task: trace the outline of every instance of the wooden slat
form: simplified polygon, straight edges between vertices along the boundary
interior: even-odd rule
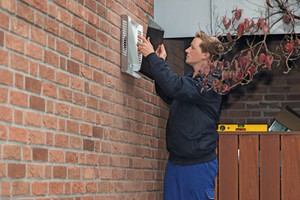
[[[259,192],[258,161],[258,136],[253,135],[247,136],[248,135],[244,135],[239,137],[240,160],[239,161],[239,200],[258,200],[259,198]]]
[[[238,136],[236,135],[220,135],[219,140],[219,181],[218,179],[219,189],[218,196],[219,200],[238,200]]]
[[[280,137],[275,135],[262,135],[260,138],[260,199],[263,200],[280,200]]]
[[[281,184],[282,192],[282,200],[299,200],[300,196],[300,136],[282,136],[281,141],[282,164],[282,180]]]

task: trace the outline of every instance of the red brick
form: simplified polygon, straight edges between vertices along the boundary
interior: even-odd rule
[[[46,46],[46,33],[42,31],[41,30],[34,27],[31,27],[31,40],[34,42],[36,42],[44,46]]]
[[[0,140],[6,140],[7,138],[7,129],[5,125],[1,125],[0,123]],[[0,152],[1,154],[1,150]]]
[[[17,10],[18,8],[17,12],[17,16],[19,16],[19,17],[24,19],[29,22],[34,23],[34,12],[32,8],[28,7],[28,6],[18,2],[17,7],[18,5]]]
[[[82,149],[80,148],[82,148],[82,139],[80,137],[70,136],[70,148]]]
[[[21,71],[26,72],[28,72],[28,60],[25,58],[18,55],[12,54],[11,55],[11,64],[12,68],[14,68]]]
[[[6,33],[6,47],[15,51],[22,53],[24,53],[24,40],[23,40],[20,38],[10,34]]]
[[[86,38],[82,35],[76,32],[75,33],[75,38],[74,42],[76,46],[77,45],[83,48],[84,49],[88,48],[87,47],[87,42]]]
[[[66,104],[58,102],[56,102],[55,105],[55,114],[63,116],[68,116],[69,114],[69,108],[70,106]]]
[[[57,98],[57,89],[55,85],[51,83],[43,83],[42,88],[43,86],[43,95],[45,95],[53,98]]]
[[[10,182],[6,181],[1,181],[1,196],[10,196]]]
[[[36,59],[38,60],[42,60],[43,58],[43,48],[39,47],[40,46],[35,45],[32,43],[26,43],[26,55]]]
[[[20,164],[8,163],[8,177],[13,178],[21,178],[25,177],[25,164]]]
[[[51,68],[44,65],[39,64],[41,65],[39,65],[40,71],[40,75],[41,77],[51,81],[54,81],[54,77],[55,73],[54,69]]]
[[[68,71],[77,75],[79,75],[79,71],[80,69],[79,64],[74,62],[70,60],[68,60],[67,63],[67,69]]]
[[[75,90],[83,91],[83,84],[84,84],[82,79],[72,76],[71,75],[71,80],[70,85],[72,89],[77,89]]]
[[[24,93],[13,90],[11,90],[10,93],[10,103],[14,105],[17,105],[23,107],[28,107],[28,95]]]
[[[87,139],[83,139],[83,149],[85,150],[94,151],[94,141],[92,140]]]
[[[32,61],[31,60],[29,65],[30,67],[30,74],[33,76],[38,76],[38,63]]]
[[[105,54],[105,59],[106,59],[118,65],[120,65],[120,57],[118,52],[117,54],[117,52],[106,49]]]
[[[26,146],[28,147],[23,147],[22,150],[23,150],[22,155],[22,160],[25,161],[31,161],[32,160],[31,153],[32,151],[30,146]]]
[[[27,130],[24,128],[14,127],[10,126],[12,127],[9,127],[9,140],[12,141],[23,142],[27,142]]]
[[[93,72],[94,76],[94,79],[93,80],[98,83],[103,84],[104,84],[105,78],[104,74],[96,71]]]
[[[66,1],[67,0],[54,0],[54,2],[63,7],[66,8],[66,4],[67,6]]]
[[[64,151],[58,150],[50,150],[50,162],[62,163],[65,162],[64,155]]]
[[[93,126],[93,130],[92,128],[93,133],[93,137],[103,138],[103,128],[101,127]]]
[[[92,80],[93,72],[91,68],[89,67],[81,66],[81,70],[80,73],[81,71],[81,76],[82,76],[91,80]]]
[[[90,124],[84,123],[80,123],[80,134],[83,135],[92,136],[92,126]]]
[[[56,42],[56,38],[53,36],[49,34],[47,35],[48,41],[48,47],[53,50],[57,50],[55,48]]]
[[[51,51],[49,51],[45,50],[44,61],[45,63],[49,63],[51,65],[55,67],[58,67],[58,55],[54,53]]]
[[[98,99],[93,97],[89,97],[88,95],[87,100],[87,107],[91,108],[98,109]]]
[[[99,45],[95,42],[91,41],[93,40],[88,40],[88,49],[90,52],[95,54],[98,55],[100,54],[100,50],[98,49],[100,49]]]
[[[0,163],[0,177],[6,177],[6,163]]]
[[[84,53],[83,53],[82,49],[74,47],[72,47],[71,50],[71,57],[81,62],[83,62],[83,57]]]
[[[30,77],[25,77],[25,89],[28,91],[35,92],[33,93],[40,94],[41,92],[41,81],[36,79],[34,79]]]
[[[67,132],[69,132],[79,134],[79,123],[74,121],[68,120],[67,123]]]
[[[62,147],[68,147],[69,139],[68,135],[60,134],[55,134],[55,146]]]
[[[11,31],[17,34],[18,35],[23,36],[21,37],[29,38],[29,25],[26,23],[22,21],[17,19],[18,18],[12,18],[11,21]]]
[[[96,40],[100,43],[106,46],[108,45],[108,36],[104,33],[102,31],[98,31],[97,34],[97,39]]]
[[[72,166],[68,167],[68,179],[79,179],[80,177],[80,169],[79,167],[75,167]]]
[[[30,96],[29,105],[30,103],[29,107],[36,110],[45,111],[45,99],[40,97],[34,96]]]
[[[57,128],[57,118],[52,116],[48,116],[44,115],[43,118],[43,127],[47,129],[51,129],[56,130]]]
[[[9,23],[10,19],[9,21],[9,16],[6,14],[2,12],[0,14],[0,27],[6,29],[7,31],[9,27]]]
[[[32,4],[31,5],[41,11],[45,13],[47,13],[47,0],[32,0]]]
[[[85,32],[86,35],[94,40],[96,40],[96,39],[97,34],[96,36],[97,31],[96,28],[92,27],[94,26],[86,25],[86,34]]]
[[[88,122],[95,122],[95,118],[96,114],[94,111],[86,110],[84,112],[84,120]]]
[[[54,18],[56,17],[56,5],[50,2],[48,2],[48,15]]]
[[[12,194],[13,196],[28,195],[30,194],[30,184],[29,182],[19,181],[14,181],[12,184]]]
[[[45,30],[50,32],[58,36],[59,36],[59,24],[55,21],[47,17],[45,19],[44,25],[45,24],[44,26]]]
[[[53,144],[53,133],[49,132],[47,132],[46,135],[46,144],[52,146]]]
[[[68,86],[69,84],[69,75],[66,73],[58,71],[56,71],[56,81],[57,83],[62,85],[64,86]]]
[[[74,152],[67,151],[66,154],[66,163],[78,163],[78,153]]]
[[[88,13],[88,22],[94,26],[98,28],[100,27],[99,19],[98,15],[93,14],[95,13],[89,12]],[[96,6],[95,7],[96,9]]]
[[[33,148],[32,151],[33,159],[34,161],[38,161],[47,162],[48,160],[48,149],[40,148]]]
[[[72,30],[71,29],[64,26],[61,26],[60,37],[61,37],[66,40],[73,43],[74,38],[73,34],[74,35]]]
[[[3,46],[4,44],[4,32],[2,31],[0,31],[0,46]]]
[[[89,193],[96,193],[97,191],[97,183],[95,182],[88,182],[87,184],[86,182],[86,186],[85,189],[86,187],[86,192]]]
[[[30,178],[34,177],[35,178],[42,178],[44,174],[44,167],[43,165],[33,164],[28,164],[27,167],[27,172],[26,177]]]
[[[22,89],[24,88],[24,78],[22,74],[16,73],[15,74],[15,87]]]
[[[98,155],[96,154],[91,153],[89,154],[90,153],[86,154],[86,164],[89,165],[96,165],[94,166],[98,165]],[[99,176],[99,172],[96,172],[97,169],[98,171],[98,168],[96,168],[95,171],[95,173],[94,178],[98,178]],[[98,141],[95,141],[96,144]],[[101,143],[97,144],[98,145]]]
[[[84,192],[84,182],[72,182],[72,194],[76,194],[79,193],[83,194]]]
[[[15,1],[7,1],[4,0],[0,1],[0,7],[12,13],[15,13],[15,6],[16,8],[15,3]]]
[[[75,13],[74,11],[75,15],[77,15],[80,19],[84,19],[82,20],[87,21],[88,16],[87,15],[87,11],[86,7],[82,6],[78,4],[76,4],[74,5]]]
[[[72,102],[72,91],[64,88],[59,88],[59,99],[62,100],[70,102]]]
[[[59,8],[57,10],[57,18],[55,18],[59,21],[60,21],[69,26],[71,25],[71,15],[63,9]]]
[[[70,118],[77,119],[78,119],[82,120],[83,118],[83,113],[82,108],[78,107],[71,106],[70,111]]]
[[[90,1],[85,1],[85,6],[87,7],[94,12],[96,12],[97,4],[95,0],[88,0]]]
[[[32,192],[32,195],[36,196],[37,195],[46,195],[47,193],[47,182],[43,182],[37,181],[39,182],[32,182],[31,186],[32,190],[31,188]]]
[[[11,85],[12,87],[13,83],[13,72],[10,71],[5,69],[0,69],[0,83],[8,85]]]
[[[84,22],[79,19],[78,17],[72,16],[72,28],[73,28],[78,31],[82,33],[84,33]]]
[[[54,113],[54,102],[51,100],[47,100],[46,104],[47,108],[46,109],[47,113]]]
[[[66,173],[67,169],[66,166],[54,166],[53,169],[53,178],[61,178],[65,179],[66,177]]]
[[[105,32],[105,33],[110,34],[111,30],[111,26],[108,22],[104,20],[100,20],[100,29]]]
[[[44,177],[49,179],[52,178],[52,166],[48,165],[46,165],[45,168],[45,173]]]
[[[56,49],[58,52],[67,56],[69,56],[69,52],[70,46],[69,44],[61,40],[57,39],[56,42]]]
[[[8,52],[4,51],[1,49],[0,50],[0,64],[7,66],[8,66],[9,60]],[[1,76],[0,74],[0,80],[1,82]],[[1,74],[3,74],[4,73],[0,73]],[[0,69],[1,70],[2,70],[4,69]],[[11,82],[13,81],[12,79]]]
[[[37,26],[42,28],[44,23],[44,17],[41,13],[37,12],[35,12],[35,25],[37,25]]]
[[[61,182],[49,182],[49,195],[58,194],[63,194],[63,188],[64,184]]]
[[[4,159],[21,160],[21,150],[20,146],[12,145],[3,145],[3,153],[2,158]]]
[[[103,19],[107,19],[108,13],[107,15],[108,11],[108,8],[100,4],[97,4],[97,13],[99,16],[105,18]]]
[[[34,144],[45,144],[46,140],[46,137],[45,132],[40,131],[36,130],[29,130],[29,135],[28,133],[29,139],[29,143]],[[38,120],[41,121],[41,119]]]

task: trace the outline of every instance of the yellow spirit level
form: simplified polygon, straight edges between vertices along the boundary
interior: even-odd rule
[[[247,131],[251,132],[260,131],[267,131],[268,129],[268,128],[267,124],[247,124],[243,125],[235,124],[219,124],[218,127],[218,131],[221,132],[232,132],[243,131],[247,132]]]

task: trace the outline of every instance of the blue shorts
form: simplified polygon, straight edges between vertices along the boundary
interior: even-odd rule
[[[164,200],[207,200],[214,199],[215,178],[217,174],[218,170],[218,163],[217,159],[214,160],[207,163],[185,166],[175,165],[168,161],[165,172],[164,185]]]

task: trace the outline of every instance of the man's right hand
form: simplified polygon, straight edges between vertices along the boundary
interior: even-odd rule
[[[166,60],[167,54],[165,48],[163,44],[162,44],[160,45],[159,45],[156,51],[157,56],[165,60]]]

